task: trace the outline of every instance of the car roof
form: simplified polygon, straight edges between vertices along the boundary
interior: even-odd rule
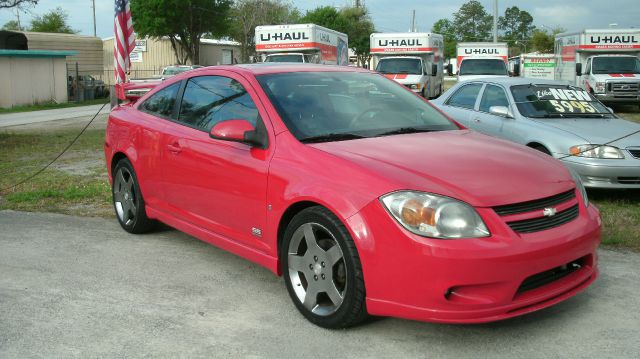
[[[239,73],[253,74],[254,76],[267,74],[280,73],[307,72],[353,72],[374,73],[366,69],[364,69],[355,67],[332,65],[289,63],[259,63],[255,64],[228,65],[212,66],[193,70],[191,73],[200,72],[205,73],[212,70],[226,70]]]
[[[490,83],[499,84],[507,87],[516,85],[539,84],[558,85],[565,86],[569,84],[568,81],[548,80],[544,79],[540,79],[521,77],[495,77],[491,78],[483,78],[471,79],[460,82],[461,83]]]

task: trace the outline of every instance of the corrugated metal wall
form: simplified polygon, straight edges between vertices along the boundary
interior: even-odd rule
[[[142,62],[132,62],[131,78],[146,78],[160,74],[163,68],[169,65],[177,64],[177,60],[170,42],[168,39],[158,39],[146,38],[146,51],[141,52]],[[222,44],[201,44],[200,53],[200,64],[204,66],[222,64],[223,50],[227,50],[232,51],[233,57],[237,57],[239,53],[239,46]],[[114,55],[114,38],[108,38],[103,40],[103,60],[105,73],[111,73],[111,76],[105,76],[105,82],[113,85]]]
[[[60,103],[67,102],[67,84],[65,59],[61,57],[31,57],[1,56],[0,61],[0,108],[8,108],[23,105],[30,105],[39,103],[56,102]]]
[[[75,51],[79,54],[75,56],[69,56],[67,59],[67,64],[70,70],[75,68],[75,64],[77,61],[80,73],[99,75],[103,73],[104,67],[102,49],[102,40],[97,37],[83,36],[70,34],[22,32],[27,38],[29,50],[44,50]]]

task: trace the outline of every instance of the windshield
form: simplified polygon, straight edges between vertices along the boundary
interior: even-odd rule
[[[459,128],[422,99],[390,80],[377,74],[352,72],[300,72],[272,74],[257,76],[258,80],[288,128],[294,136],[303,142],[322,142],[388,135],[403,133],[449,130],[455,130]]]
[[[506,66],[504,61],[500,59],[464,59],[461,63],[459,71],[459,75],[507,75],[507,71]]]
[[[594,57],[592,65],[592,74],[640,74],[640,59],[633,57]]]
[[[527,85],[519,85],[511,87],[511,91],[519,111],[523,116],[533,118],[553,118],[576,117],[599,117],[610,116],[611,114],[607,108],[589,93],[579,88],[569,86],[540,84],[540,85],[531,84]]]
[[[303,59],[303,55],[299,54],[290,54],[288,55],[273,55],[269,56],[266,58],[266,62],[288,62],[299,63],[304,62]]]
[[[385,74],[413,74],[420,75],[423,73],[422,68],[422,62],[420,59],[404,58],[395,58],[391,59],[381,59],[376,68],[376,71]]]

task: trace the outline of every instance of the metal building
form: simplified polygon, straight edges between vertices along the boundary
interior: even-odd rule
[[[156,39],[147,37],[136,41],[136,49],[131,56],[131,78],[147,78],[159,75],[164,67],[179,63],[177,59],[169,39],[167,38]],[[205,66],[237,63],[240,53],[240,43],[226,40],[201,39],[199,64]],[[114,38],[111,37],[103,39],[103,58],[105,77],[105,81],[109,84],[113,84],[114,58]]]

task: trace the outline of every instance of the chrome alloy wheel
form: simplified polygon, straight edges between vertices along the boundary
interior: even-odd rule
[[[291,239],[288,250],[288,268],[291,284],[297,297],[306,309],[319,316],[329,316],[338,310],[343,302],[347,287],[347,278],[346,267],[342,250],[334,236],[328,229],[317,223],[305,223],[296,230]]]
[[[124,225],[129,225],[135,221],[135,216],[137,212],[138,201],[134,189],[134,179],[130,171],[125,167],[120,167],[114,179],[113,191],[114,203],[118,217]]]

